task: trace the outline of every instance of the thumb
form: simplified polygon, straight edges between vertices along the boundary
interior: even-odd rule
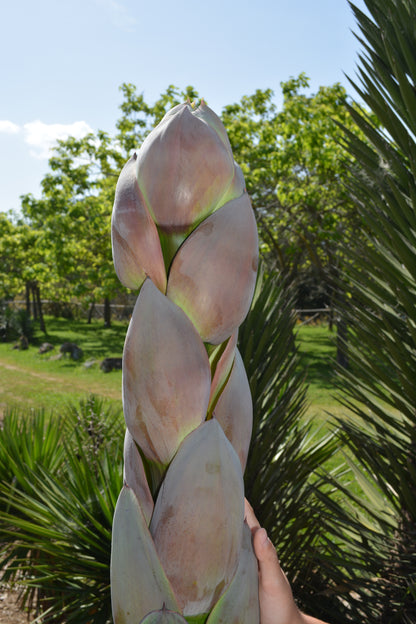
[[[264,592],[269,593],[282,592],[291,594],[291,590],[286,577],[280,566],[276,551],[264,528],[261,528],[254,532],[253,543],[255,554],[258,560],[260,584]]]
[[[268,576],[283,574],[280,567],[276,551],[272,543],[268,537],[265,528],[260,528],[254,533],[253,540],[253,544],[256,556],[258,560],[260,572]]]
[[[253,545],[256,556],[258,560],[259,574],[259,590],[260,612],[260,620],[262,624],[274,624],[301,623],[300,614],[295,604],[289,583],[285,575],[280,566],[276,551],[264,528],[258,528],[253,535]]]

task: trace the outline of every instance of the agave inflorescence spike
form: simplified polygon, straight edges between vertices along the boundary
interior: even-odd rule
[[[244,499],[243,476],[251,434],[252,409],[250,391],[241,356],[236,348],[238,328],[248,311],[256,282],[258,243],[255,220],[240,168],[234,161],[228,136],[221,121],[203,101],[197,108],[189,102],[171,109],[122,171],[117,188],[112,224],[114,262],[119,279],[128,287],[140,289],[127,334],[123,356],[123,404],[126,423],[124,485],[115,509],[111,565],[112,600],[114,624],[182,624],[189,622],[259,624],[257,565],[252,549],[250,531],[244,523]]]

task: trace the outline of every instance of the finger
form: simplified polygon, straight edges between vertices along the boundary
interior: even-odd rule
[[[260,525],[254,513],[254,511],[252,507],[246,498],[245,499],[245,519],[249,527],[252,531],[253,533],[253,529],[259,529]]]
[[[253,545],[256,556],[258,560],[261,583],[264,590],[271,591],[275,589],[277,585],[289,585],[286,577],[280,566],[276,551],[264,528],[260,528],[254,533],[253,540]]]
[[[280,566],[278,560],[276,551],[272,543],[268,537],[265,528],[260,528],[254,535],[253,540],[253,544],[256,555],[260,563],[262,563],[275,569]]]

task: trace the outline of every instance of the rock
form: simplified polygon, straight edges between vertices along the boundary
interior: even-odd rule
[[[98,363],[98,361],[94,359],[89,359],[84,363],[84,367],[87,369],[91,368],[92,367]]]
[[[121,370],[122,368],[122,358],[120,357],[114,358],[116,357],[108,357],[103,360],[100,365],[101,370],[106,373],[110,372],[113,370]]]
[[[81,359],[83,355],[83,350],[74,343],[68,342],[66,342],[61,345],[60,349],[60,353],[64,355],[70,354],[69,355],[73,360],[77,361]]]
[[[29,342],[25,335],[21,335],[18,340],[17,342],[13,347],[13,349],[23,350],[27,350],[29,347]]]
[[[55,348],[53,344],[47,342],[43,342],[39,348],[39,354],[43,354],[48,352],[54,349]]]

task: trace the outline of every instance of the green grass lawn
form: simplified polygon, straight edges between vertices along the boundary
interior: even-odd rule
[[[336,396],[335,371],[336,345],[336,330],[331,331],[327,323],[312,325],[298,325],[296,329],[297,335],[297,343],[300,354],[300,367],[304,370],[308,388],[308,404],[307,414],[315,418],[319,424],[328,420],[331,415],[339,416],[345,412],[345,408],[340,404]]]
[[[4,410],[6,406],[35,408],[42,407],[48,410],[59,409],[65,403],[74,402],[90,393],[94,393],[116,404],[121,405],[121,370],[105,374],[100,370],[99,363],[105,357],[121,357],[128,323],[114,322],[111,328],[105,329],[102,321],[93,321],[89,326],[85,320],[73,321],[46,317],[47,337],[37,329],[28,350],[24,351],[13,349],[12,343],[0,343],[0,409]],[[82,362],[74,362],[68,356],[58,360],[52,358],[59,354],[59,347],[64,342],[75,342],[83,351],[84,356]],[[54,350],[46,354],[39,355],[39,346],[46,341],[56,346]],[[90,367],[86,367],[85,363],[92,360],[96,363]]]
[[[89,326],[85,320],[69,320],[46,317],[47,337],[36,328],[32,343],[27,351],[16,350],[11,343],[0,343],[0,409],[4,410],[6,406],[58,409],[65,403],[74,402],[92,392],[116,405],[121,406],[121,370],[105,374],[100,370],[99,363],[105,357],[121,357],[128,322],[114,321],[111,328],[106,329],[102,321],[94,320]],[[309,386],[307,415],[313,416],[318,425],[328,420],[328,412],[339,415],[343,410],[334,396],[335,389],[334,382],[335,332],[331,332],[326,324],[297,326],[297,342],[301,356],[300,365],[304,371]],[[82,348],[84,355],[82,362],[75,362],[68,358],[52,359],[59,351],[60,344],[67,341],[75,343]],[[55,350],[43,355],[39,355],[39,346],[45,341],[55,344]],[[87,369],[84,363],[89,360],[96,360],[95,364]]]

